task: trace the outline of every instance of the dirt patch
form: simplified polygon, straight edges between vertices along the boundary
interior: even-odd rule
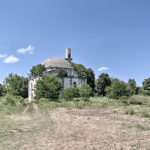
[[[150,127],[150,120],[147,118],[140,118],[135,115],[124,115],[120,113],[123,108],[122,105],[118,107],[104,107],[100,108],[92,107],[88,107],[84,109],[77,109],[67,110],[64,108],[59,108],[56,110],[51,111],[47,114],[36,113],[32,115],[25,115],[16,117],[16,120],[19,120],[18,124],[14,128],[10,129],[8,134],[12,134],[13,138],[9,137],[8,141],[2,145],[9,143],[9,148],[7,145],[6,149],[39,149],[48,150],[46,149],[55,150],[99,150],[103,149],[116,150],[127,150],[132,149],[150,150],[150,145],[148,145],[150,142],[150,128],[145,128],[148,126]],[[37,105],[33,105],[37,112],[39,111]],[[113,109],[119,112],[117,113],[112,113]],[[12,119],[15,119],[15,116],[11,115]],[[14,139],[18,137],[17,141]],[[137,108],[135,105],[135,109]]]
[[[78,109],[68,110],[62,109],[51,112],[51,117],[53,121],[57,124],[57,127],[54,134],[52,136],[48,143],[48,144],[51,148],[52,149],[71,149],[69,150],[78,149],[129,149],[138,148],[138,146],[144,146],[144,150],[147,146],[148,149],[148,145],[146,146],[146,144],[150,143],[150,131],[145,131],[139,132],[138,133],[136,128],[123,128],[122,124],[131,124],[135,123],[140,124],[144,126],[150,123],[149,119],[142,119],[138,118],[135,116],[116,114],[111,114],[113,113],[111,111],[115,108],[117,109],[122,107],[116,107],[96,108],[91,108],[89,107],[85,109]],[[44,146],[46,141],[42,141]]]

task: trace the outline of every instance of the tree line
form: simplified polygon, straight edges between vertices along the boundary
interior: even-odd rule
[[[82,85],[82,87],[80,88],[74,86],[66,89],[65,90],[62,96],[64,98],[68,100],[74,98],[85,97],[85,100],[86,99],[91,96],[106,96],[110,98],[117,99],[118,99],[122,96],[130,97],[132,95],[141,93],[145,95],[149,95],[150,97],[150,78],[146,79],[142,82],[143,87],[139,87],[136,85],[136,81],[134,79],[130,79],[129,78],[128,83],[126,83],[117,78],[111,78],[107,73],[103,73],[99,75],[97,79],[95,81],[95,76],[94,71],[90,68],[86,68],[81,64],[76,64],[72,62],[72,66],[79,76],[79,78],[83,79],[87,78],[87,85]],[[42,79],[37,81],[36,86],[35,95],[36,93],[36,99],[47,98],[50,100],[58,100],[62,86],[61,81],[60,83],[59,78],[67,77],[67,73],[64,68],[61,67],[56,69],[56,74],[52,75],[44,75],[43,72],[47,70],[46,69],[44,65],[39,64],[35,66],[34,65],[30,71],[30,72],[27,77],[20,76],[16,74],[11,73],[4,79],[3,84],[4,85],[0,84],[0,96],[3,96],[7,94],[5,93],[9,93],[12,95],[16,96],[20,96],[24,98],[28,98],[28,81],[32,78],[30,77],[35,77],[39,76],[43,78]],[[51,65],[49,68],[53,68]]]

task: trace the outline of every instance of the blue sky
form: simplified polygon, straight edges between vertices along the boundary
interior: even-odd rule
[[[86,68],[90,68],[94,70],[96,79],[101,73],[108,73],[110,77],[116,77],[127,82],[129,78],[131,79],[135,79],[137,86],[142,86],[142,82],[146,79],[150,77],[150,71],[149,67],[150,63],[150,0],[21,0],[0,0],[0,83],[2,83],[4,79],[9,73],[13,72],[26,77],[32,67],[43,62],[49,58],[56,57],[65,58],[65,54],[66,48],[71,48],[72,54],[73,62],[79,64],[83,64]]]

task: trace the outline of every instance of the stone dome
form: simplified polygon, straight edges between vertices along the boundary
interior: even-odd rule
[[[72,68],[72,65],[67,61],[61,58],[56,57],[48,59],[41,64],[41,65],[45,65],[46,68],[50,67],[48,66],[57,67],[70,68]]]

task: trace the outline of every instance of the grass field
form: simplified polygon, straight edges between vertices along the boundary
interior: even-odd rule
[[[41,150],[42,149],[46,150],[48,149],[52,150],[59,149],[67,149],[71,150],[76,149],[121,149],[150,149],[150,96],[135,95],[130,98],[129,101],[133,100],[142,101],[142,104],[138,105],[132,104],[127,105],[123,103],[119,100],[108,99],[105,97],[98,97],[90,98],[90,102],[84,103],[81,99],[78,106],[73,102],[67,102],[63,100],[60,102],[50,102],[38,104],[32,103],[28,103],[27,99],[24,100],[24,103],[17,103],[13,105],[4,105],[5,99],[7,97],[0,97],[0,149],[4,150],[29,149]]]

